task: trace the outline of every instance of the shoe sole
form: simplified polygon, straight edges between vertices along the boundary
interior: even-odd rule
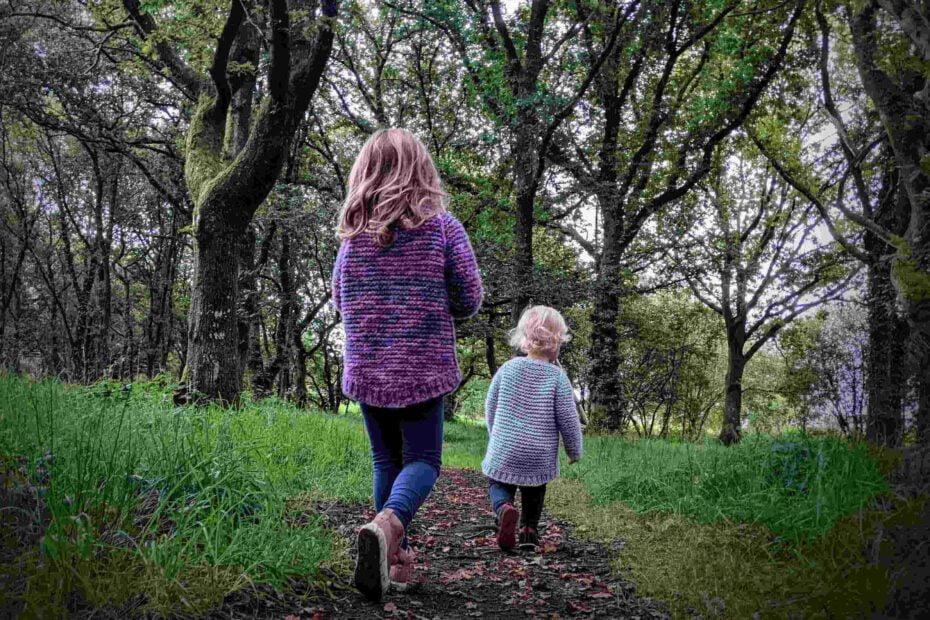
[[[355,570],[354,582],[359,591],[370,600],[378,601],[386,593],[390,585],[389,567],[387,557],[387,542],[381,528],[372,523],[368,523],[359,530],[357,542],[357,549],[358,553]]]
[[[391,580],[390,584],[391,590],[397,592],[402,593],[414,589],[415,585],[417,585],[412,582],[408,581],[397,581]]]
[[[516,530],[519,517],[519,513],[514,507],[509,507],[504,510],[500,517],[500,521],[497,536],[498,545],[503,550],[509,550],[515,548],[517,541]]]

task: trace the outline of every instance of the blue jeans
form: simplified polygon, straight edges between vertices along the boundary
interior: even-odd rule
[[[360,403],[370,441],[374,466],[374,504],[377,511],[392,508],[406,529],[421,505],[431,491],[440,472],[444,421],[442,396],[402,408],[382,408]]]
[[[500,508],[506,503],[514,504],[517,489],[519,488],[521,496],[521,526],[528,526],[537,530],[543,507],[546,488],[545,484],[538,486],[517,486],[489,479],[489,493],[493,511],[495,515],[499,515]]]

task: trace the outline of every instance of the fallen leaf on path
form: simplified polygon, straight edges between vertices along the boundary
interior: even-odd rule
[[[462,568],[455,571],[447,572],[440,574],[440,581],[443,583],[448,583],[461,580],[466,580],[474,578],[475,574],[474,572],[465,568]]]

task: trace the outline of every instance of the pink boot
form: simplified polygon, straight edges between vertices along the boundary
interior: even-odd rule
[[[509,503],[505,503],[500,509],[498,513],[499,521],[497,535],[497,540],[499,547],[503,550],[509,550],[515,548],[517,541],[517,524],[519,517],[519,513],[515,507]]]
[[[404,534],[404,527],[392,509],[385,509],[377,514],[374,519],[359,530],[357,541],[358,553],[354,578],[355,585],[367,598],[377,601],[386,593],[390,585],[390,565],[397,562],[397,557]]]
[[[406,590],[413,580],[415,560],[415,554],[412,548],[404,549],[401,548],[398,552],[397,557],[397,562],[391,565],[390,570],[390,577],[391,585],[395,590],[402,591]]]

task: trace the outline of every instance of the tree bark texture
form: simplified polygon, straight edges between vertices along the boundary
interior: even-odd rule
[[[910,362],[915,370],[918,399],[916,422],[918,442],[930,444],[930,99],[927,94],[929,86],[927,76],[907,66],[896,67],[896,75],[890,75],[880,65],[876,57],[880,44],[878,36],[878,22],[881,6],[902,29],[922,61],[930,63],[930,7],[925,3],[888,0],[849,7],[849,22],[857,64],[865,92],[876,106],[893,150],[899,174],[910,205],[908,224],[904,238],[893,237],[889,240],[898,249],[892,267],[892,279],[905,310],[910,334],[908,344]]]

